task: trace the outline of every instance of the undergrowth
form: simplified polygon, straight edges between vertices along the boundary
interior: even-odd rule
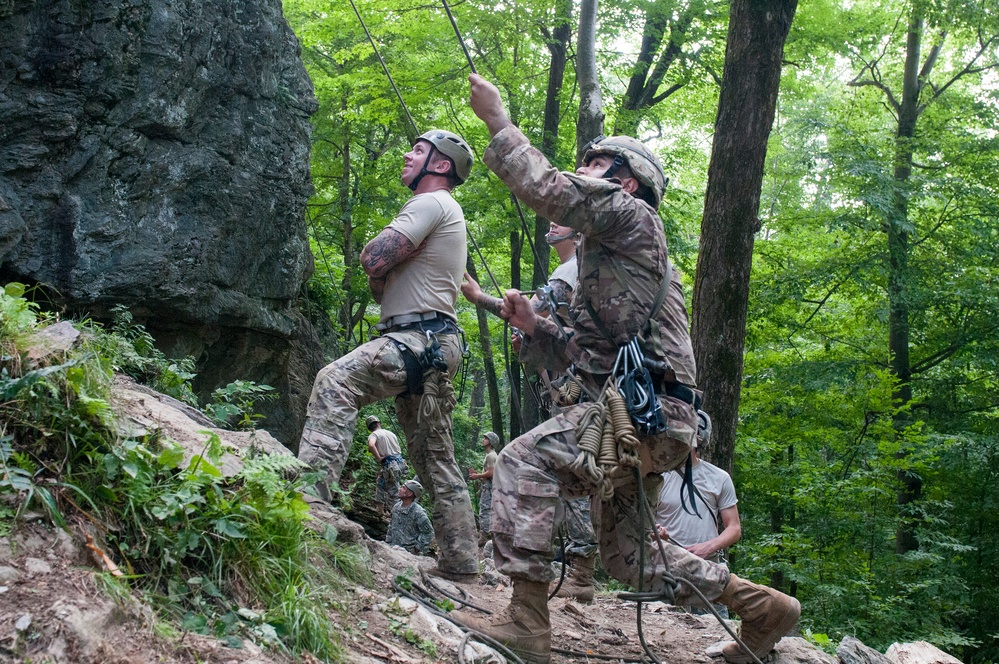
[[[53,322],[24,297],[23,287],[13,283],[0,292],[0,499],[0,532],[8,532],[27,509],[42,509],[59,528],[77,520],[98,525],[97,537],[110,562],[103,584],[114,598],[135,592],[158,609],[162,635],[184,630],[213,635],[236,647],[245,639],[289,653],[308,652],[326,661],[338,661],[341,655],[328,609],[337,607],[344,579],[365,582],[369,566],[360,550],[337,543],[334,530],[319,532],[308,527],[308,508],[300,491],[311,478],[300,473],[300,461],[289,455],[253,455],[243,459],[240,472],[226,478],[219,469],[224,446],[216,434],[206,431],[203,450],[188,461],[179,445],[157,434],[122,438],[108,400],[114,371],[126,372],[183,401],[197,403],[190,386],[193,363],[168,360],[153,345],[151,336],[121,308],[110,331],[91,323],[77,325],[84,333],[76,349],[39,359],[27,356],[27,350],[38,345],[38,332]],[[222,394],[212,415],[230,424],[253,426],[253,400],[267,393],[267,387],[241,382]]]

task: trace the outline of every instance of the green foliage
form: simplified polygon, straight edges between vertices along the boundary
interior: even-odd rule
[[[0,389],[0,494],[16,511],[0,513],[2,529],[9,530],[15,518],[30,507],[42,508],[54,524],[65,528],[69,513],[85,510],[93,523],[107,524],[101,545],[127,576],[104,583],[110,594],[120,600],[135,591],[152,601],[162,614],[181,629],[215,636],[235,648],[245,640],[293,652],[309,652],[327,662],[340,659],[329,609],[338,606],[342,578],[365,579],[369,565],[362,551],[335,543],[335,536],[307,528],[308,506],[301,498],[304,479],[292,480],[303,465],[291,455],[247,455],[236,475],[224,476],[220,460],[227,451],[216,433],[208,432],[201,452],[188,458],[180,446],[158,435],[121,438],[108,402],[111,366],[129,367],[147,377],[162,379],[166,366],[145,331],[120,314],[119,335],[92,328],[83,347],[58,364],[34,367],[24,354],[41,322],[33,307],[8,291],[0,295],[0,309],[16,314],[3,319],[4,353]],[[249,420],[250,402],[271,389],[242,382],[221,393]],[[111,361],[99,354],[109,348],[114,353]],[[176,629],[165,624],[160,631],[168,633]]]
[[[221,426],[241,430],[252,430],[257,422],[265,416],[254,412],[254,407],[257,402],[277,399],[278,395],[270,385],[259,385],[251,381],[236,380],[221,388],[217,388],[213,393],[213,403],[205,405],[205,412],[216,422]]]
[[[114,371],[126,374],[144,384],[195,407],[199,405],[190,384],[195,375],[193,358],[174,360],[167,358],[155,345],[154,339],[142,325],[135,322],[131,312],[123,304],[112,308],[113,322],[110,328],[111,334],[99,334],[97,351],[100,356],[108,358]]]

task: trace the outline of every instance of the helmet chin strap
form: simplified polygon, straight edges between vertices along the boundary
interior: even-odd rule
[[[611,165],[600,178],[603,179],[611,179],[624,164],[625,165],[626,161],[621,155],[615,155],[614,159]]]
[[[430,145],[430,149],[420,171],[408,186],[414,193],[420,182],[428,173],[427,167],[431,158],[432,158],[436,149],[434,145],[428,142]]]

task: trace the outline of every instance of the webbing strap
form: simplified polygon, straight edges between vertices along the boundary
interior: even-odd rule
[[[415,353],[406,346],[392,337],[387,337],[397,348],[401,354],[406,372],[406,390],[398,396],[403,397],[414,395],[422,395],[424,392],[424,367],[421,366],[420,360]]]

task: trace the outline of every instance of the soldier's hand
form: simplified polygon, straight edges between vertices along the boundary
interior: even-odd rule
[[[537,316],[528,298],[515,289],[510,289],[505,292],[503,302],[501,306],[500,316],[522,331],[528,336],[533,336],[536,324]]]
[[[661,525],[657,525],[657,531],[660,538],[664,540],[669,540],[669,535],[665,527]]]
[[[479,298],[481,295],[481,287],[475,279],[471,277],[469,273],[465,271],[460,288],[461,292],[468,301],[474,304],[478,304]]]
[[[716,551],[710,546],[705,543],[699,543],[686,547],[685,547],[687,551],[701,558],[706,559]]]
[[[486,124],[492,137],[504,128],[512,124],[507,115],[503,106],[499,91],[496,86],[477,74],[469,74],[470,90],[470,105],[474,113]]]

